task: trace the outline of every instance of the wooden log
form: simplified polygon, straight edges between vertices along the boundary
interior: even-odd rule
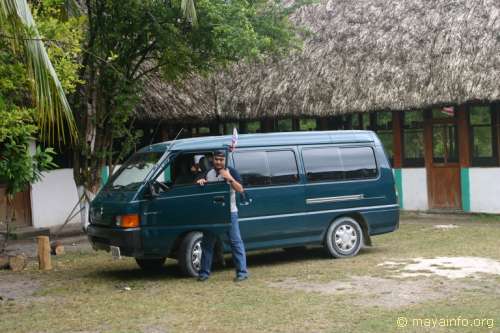
[[[48,236],[38,236],[37,239],[38,253],[39,265],[39,269],[42,270],[51,270],[52,268],[50,250],[51,252],[51,249]]]
[[[6,255],[0,255],[0,269],[5,269],[9,267],[9,257]]]
[[[64,253],[64,247],[60,241],[54,241],[56,242],[52,242],[51,247],[51,254],[58,256],[59,255],[63,255]]]
[[[21,271],[26,267],[27,263],[27,257],[21,254],[19,255],[9,257],[9,266],[12,271],[16,272]]]

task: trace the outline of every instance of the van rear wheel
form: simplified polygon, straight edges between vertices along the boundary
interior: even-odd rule
[[[201,232],[189,232],[183,239],[179,248],[178,255],[178,261],[182,272],[186,275],[192,277],[197,277],[199,271],[201,267],[201,243],[203,235]]]
[[[165,262],[166,258],[162,258],[146,259],[135,258],[136,262],[141,269],[148,271],[153,271],[158,270],[162,268]]]
[[[363,243],[363,235],[362,230],[358,222],[353,218],[345,216],[346,217],[341,217],[332,222],[327,231],[325,242],[325,246],[330,255],[335,258],[351,257],[356,255],[359,251]]]

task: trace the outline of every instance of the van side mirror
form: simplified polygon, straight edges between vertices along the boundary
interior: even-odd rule
[[[151,199],[159,196],[161,191],[165,192],[169,190],[170,190],[170,186],[168,184],[158,181],[151,181],[147,183],[147,186],[144,194],[144,198]]]
[[[156,186],[155,185],[156,182],[152,181],[154,182],[148,182],[143,196],[147,199],[152,199],[159,196],[159,188]]]

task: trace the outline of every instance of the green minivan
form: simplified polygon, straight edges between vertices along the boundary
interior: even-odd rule
[[[213,153],[218,150],[228,150],[227,164],[239,170],[246,191],[237,198],[241,234],[247,251],[274,248],[296,248],[308,245],[321,245],[335,258],[355,256],[362,246],[371,244],[371,236],[395,231],[399,225],[399,208],[393,173],[379,138],[372,131],[316,131],[240,135],[236,150],[229,149],[232,136],[204,137],[164,142],[145,147],[130,157],[109,180],[91,203],[87,232],[89,240],[95,250],[111,251],[113,256],[132,256],[143,270],[162,267],[167,257],[177,259],[182,271],[189,276],[197,276],[201,258],[201,240],[203,233],[211,233],[217,237],[216,253],[219,260],[230,251],[228,232],[230,225],[230,189],[226,182],[214,182],[200,187],[194,181],[211,168]]]

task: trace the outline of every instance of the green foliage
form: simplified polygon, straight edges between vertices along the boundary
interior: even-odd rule
[[[72,140],[76,139],[76,126],[66,96],[48,55],[32,15],[31,10],[26,0],[2,0],[0,4],[0,31],[2,38],[10,39],[10,48],[14,53],[19,54],[19,58],[26,67],[31,84],[32,97],[37,111],[36,117],[41,137],[51,142],[60,141],[64,142],[68,132]],[[43,1],[36,3],[35,7],[43,7]]]
[[[41,38],[45,40],[47,52],[65,92],[68,93],[73,93],[77,85],[83,83],[78,73],[82,66],[80,62],[80,58],[82,51],[82,43],[85,36],[86,20],[86,16],[81,16],[65,18],[63,12],[63,5],[64,1],[58,0],[43,0],[39,6],[33,8],[33,15],[36,22]]]
[[[53,162],[54,149],[50,148],[43,149],[37,146],[34,152],[29,152],[29,141],[35,142],[40,127],[35,121],[38,117],[33,100],[31,86],[34,82],[29,79],[28,70],[25,63],[26,54],[12,47],[14,30],[4,20],[0,26],[0,175],[0,182],[7,184],[7,193],[10,197],[23,190],[31,183],[35,182],[41,178],[41,172],[56,166]],[[47,50],[65,91],[74,91],[77,84],[82,83],[78,76],[79,65],[78,60],[81,50],[80,44],[83,37],[85,19],[76,17],[67,20],[62,17],[61,1],[38,1],[33,8],[41,38],[49,39]],[[51,41],[57,39],[57,43]]]
[[[133,133],[130,124],[130,117],[139,100],[144,86],[149,85],[150,73],[162,73],[165,80],[180,81],[194,73],[206,74],[240,60],[258,61],[268,56],[280,56],[301,45],[296,35],[296,30],[288,20],[288,16],[297,6],[285,8],[280,1],[270,2],[262,0],[199,0],[195,2],[196,15],[194,16],[187,0],[164,1],[154,0],[90,0],[86,2],[88,18],[88,33],[83,60],[85,70],[83,94],[78,96],[77,106],[74,110],[81,137],[90,139],[81,142],[76,151],[78,163],[75,167],[77,184],[86,184],[87,188],[96,188],[99,182],[101,167],[113,160],[118,162],[135,147],[134,140],[140,136]],[[191,24],[193,17],[197,18],[197,24]],[[186,16],[186,9],[192,13]]]
[[[23,109],[15,107],[9,108],[5,105],[0,105],[0,181],[7,184],[7,195],[12,198],[17,192],[23,191],[30,183],[35,182],[41,178],[41,172],[55,166],[51,159],[55,151],[51,148],[43,150],[38,146],[32,155],[29,150],[29,143],[34,137],[37,131],[37,126],[33,124],[33,115],[34,111],[30,109]]]

